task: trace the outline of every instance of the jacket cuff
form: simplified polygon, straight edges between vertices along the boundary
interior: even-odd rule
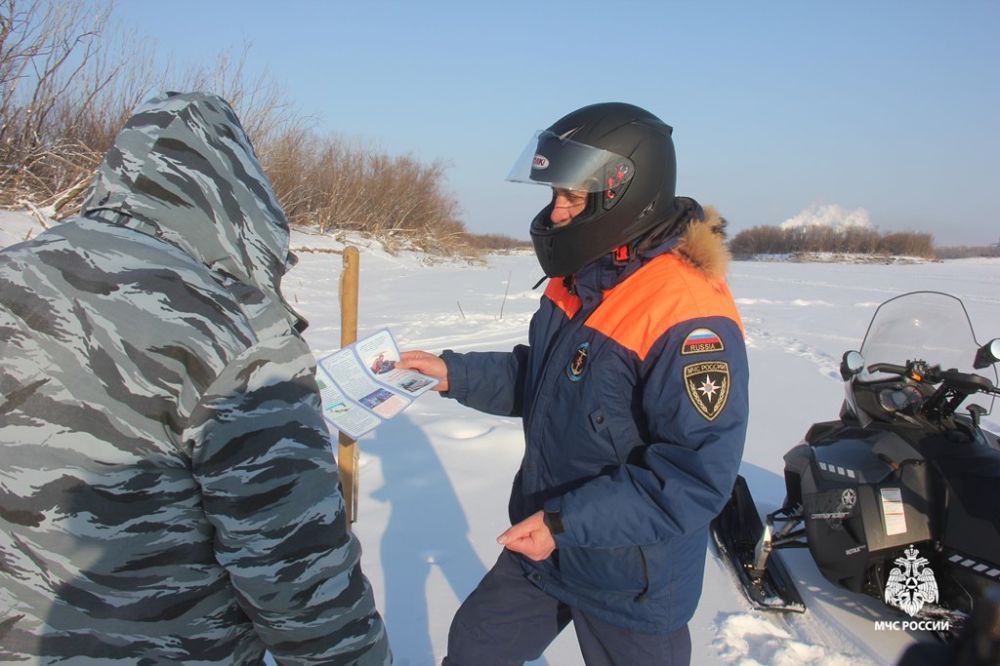
[[[561,513],[557,512],[543,512],[543,522],[548,528],[553,537],[563,533],[565,531],[562,522]]]
[[[565,533],[565,527],[563,523],[562,508],[562,497],[556,497],[546,501],[543,506],[543,519],[557,543],[557,545],[562,545]]]
[[[441,396],[451,398],[462,402],[467,398],[468,392],[468,374],[466,364],[462,355],[450,350],[444,350],[439,356],[445,363],[447,370],[448,384],[449,388],[448,391],[439,393]]]

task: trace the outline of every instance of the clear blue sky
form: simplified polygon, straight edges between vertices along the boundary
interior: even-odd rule
[[[578,106],[600,101],[625,101],[645,107],[673,126],[678,158],[678,192],[716,206],[737,231],[759,224],[777,224],[814,205],[835,204],[847,210],[864,209],[878,229],[933,232],[937,244],[987,244],[1000,240],[1000,2],[985,0],[686,2],[614,2],[338,1],[121,0],[114,14],[138,39],[152,40],[158,53],[181,67],[250,45],[247,64],[252,73],[266,70],[283,88],[299,112],[316,117],[319,130],[361,139],[388,153],[448,162],[446,188],[460,200],[462,218],[470,230],[526,237],[528,222],[549,197],[542,188],[504,182],[508,170],[532,134]]]

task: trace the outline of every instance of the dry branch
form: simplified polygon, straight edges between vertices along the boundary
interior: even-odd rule
[[[334,229],[363,231],[382,239],[388,249],[410,247],[445,255],[478,256],[480,250],[458,217],[458,203],[442,187],[447,166],[441,161],[425,164],[410,155],[393,156],[344,138],[319,136],[310,129],[307,120],[294,114],[281,89],[265,74],[251,75],[246,68],[247,47],[235,56],[223,51],[214,63],[177,75],[154,65],[154,58],[140,41],[110,32],[110,0],[0,0],[0,205],[12,205],[24,200],[43,203],[59,217],[73,213],[112,141],[137,104],[154,90],[209,90],[227,99],[239,114],[290,222],[327,232]]]
[[[50,227],[44,214],[31,202],[27,200],[22,200],[20,203],[30,210],[32,215],[41,226],[45,229],[49,229]]]

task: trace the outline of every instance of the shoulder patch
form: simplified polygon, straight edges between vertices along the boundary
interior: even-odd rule
[[[688,365],[683,368],[683,377],[687,395],[698,412],[707,420],[712,421],[723,411],[730,391],[730,372],[728,363],[721,361],[707,361]]]
[[[706,328],[697,328],[688,334],[681,346],[681,354],[686,355],[722,351],[725,349],[725,348],[720,336],[710,329]]]

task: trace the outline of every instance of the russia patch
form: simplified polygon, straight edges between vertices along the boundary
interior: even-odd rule
[[[730,372],[728,363],[720,361],[709,361],[687,365],[683,368],[684,382],[687,394],[693,405],[704,418],[710,421],[714,420],[722,411],[727,401],[730,389]]]
[[[698,328],[694,330],[685,338],[681,347],[681,354],[686,355],[722,351],[725,349],[724,345],[720,337],[713,331],[707,328]]]

